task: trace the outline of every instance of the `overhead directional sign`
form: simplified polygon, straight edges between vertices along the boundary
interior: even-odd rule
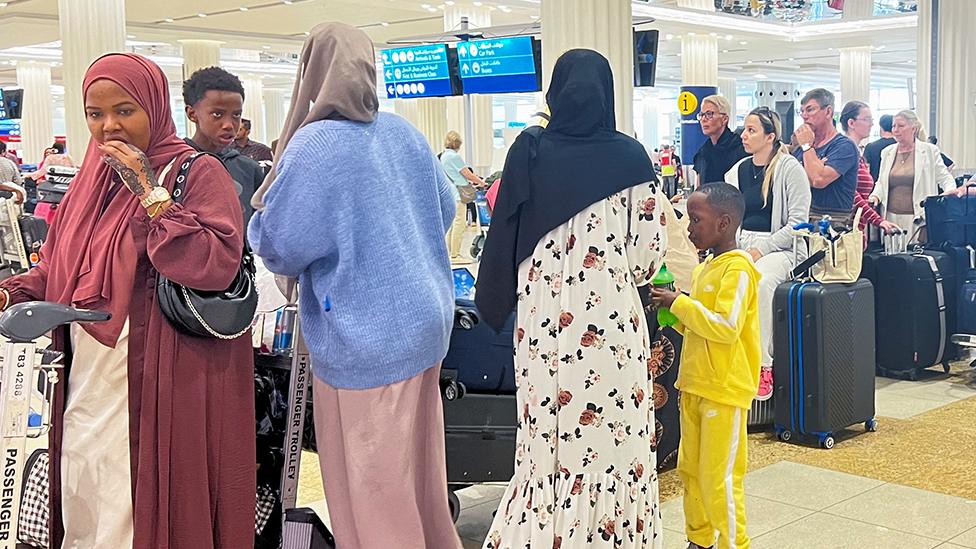
[[[446,44],[436,44],[405,48],[382,50],[383,73],[388,98],[411,98],[449,96],[453,94],[447,48]]]
[[[482,40],[459,43],[457,47],[459,68],[465,93],[499,93],[540,91],[532,37],[517,37],[512,38]]]

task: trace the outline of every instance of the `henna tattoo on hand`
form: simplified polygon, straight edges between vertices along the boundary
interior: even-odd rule
[[[129,189],[135,196],[140,197],[146,194],[159,184],[155,175],[152,170],[147,157],[144,152],[129,144],[126,145],[138,156],[138,165],[133,167],[109,155],[105,155],[104,159],[107,164],[116,171]]]
[[[145,190],[136,171],[112,156],[106,155],[103,160],[117,172],[123,181],[132,193],[137,196],[143,195]]]

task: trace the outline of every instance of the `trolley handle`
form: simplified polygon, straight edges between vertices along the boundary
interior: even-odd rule
[[[112,318],[109,312],[78,309],[56,303],[39,301],[16,304],[10,307],[0,315],[0,335],[15,343],[27,343],[32,342],[59,326],[77,322],[86,323],[106,321]]]

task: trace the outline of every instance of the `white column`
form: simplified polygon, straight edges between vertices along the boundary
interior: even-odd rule
[[[270,147],[271,142],[279,137],[283,126],[286,115],[286,110],[284,102],[285,95],[283,91],[271,89],[265,89],[263,92],[264,110],[264,124],[265,134]]]
[[[84,76],[91,63],[97,58],[107,53],[125,51],[125,0],[59,0],[59,18],[63,55],[62,79],[65,86],[65,110],[67,141],[67,149],[77,162],[82,162],[90,137],[85,119],[84,102],[82,91]]]
[[[251,121],[252,127],[250,137],[251,140],[267,144],[264,112],[263,103],[263,85],[261,77],[256,75],[239,75],[245,91],[245,99],[243,109],[243,118]]]
[[[874,13],[874,8],[875,0],[846,0],[843,9],[843,19],[863,19],[872,17]]]
[[[643,132],[642,141],[649,153],[660,146],[661,140],[659,129],[659,100],[657,92],[646,92],[642,101],[643,119],[642,118]]]
[[[840,65],[841,97],[844,102],[855,100],[866,102],[870,100],[870,88],[872,57],[872,47],[868,46],[845,48],[840,49]]]
[[[541,10],[542,16],[543,64],[544,90],[548,88],[555,62],[567,50],[575,48],[587,48],[600,52],[609,60],[614,76],[617,130],[629,135],[633,134],[633,45],[632,6],[630,0],[542,0]]]
[[[182,68],[183,80],[190,78],[194,72],[203,68],[219,66],[220,62],[220,47],[222,42],[210,40],[187,39],[189,40],[179,40],[181,47],[183,58],[183,66]],[[186,128],[187,136],[192,136],[195,132],[195,125],[186,117]]]
[[[693,9],[712,12],[715,12],[715,5],[713,0],[678,0],[677,4],[680,8],[687,9]]]
[[[919,2],[917,85],[917,95],[916,110],[928,133],[938,135],[939,144],[960,168],[976,168],[976,106],[976,82],[973,77],[976,72],[976,50],[973,46],[971,24],[976,18],[976,3],[971,0],[939,0],[937,18],[933,17],[933,2]],[[937,51],[935,97],[931,93],[933,18],[937,23]]]
[[[425,98],[413,100],[398,99],[393,103],[396,113],[411,122],[427,139],[436,154],[444,149],[444,139],[448,131],[447,112],[447,103],[446,98]]]
[[[718,69],[718,47],[717,38],[709,35],[695,34],[697,35],[686,34],[681,37],[681,52],[682,84],[688,86],[719,86]]]
[[[487,176],[492,164],[493,156],[493,135],[492,96],[485,94],[471,95],[473,109],[472,116],[472,143],[464,142],[461,152],[462,156],[480,175]],[[455,5],[444,7],[444,29],[448,34],[460,30],[462,17],[468,17],[469,28],[486,28],[491,26],[491,11],[484,7],[462,6]],[[447,101],[447,121],[448,129],[458,131],[463,138],[466,134],[464,97],[449,97]]]
[[[43,150],[50,146],[53,141],[53,127],[51,81],[51,66],[45,63],[29,62],[20,62],[17,66],[17,83],[24,91],[24,98],[22,108],[21,130],[22,134],[21,153],[24,162],[30,164],[39,164],[43,157]]]
[[[736,127],[737,103],[737,83],[735,78],[729,78],[719,77],[718,80],[719,93],[728,99],[731,106],[731,112],[729,113],[730,125],[733,129]]]
[[[184,80],[189,78],[196,70],[220,65],[220,49],[222,42],[211,40],[188,39],[179,41],[182,50],[183,60],[183,74]]]

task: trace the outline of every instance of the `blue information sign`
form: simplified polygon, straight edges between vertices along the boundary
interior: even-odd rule
[[[446,44],[436,44],[414,47],[382,50],[383,74],[388,98],[412,98],[446,96],[453,95]]]
[[[491,39],[458,43],[458,61],[465,94],[524,92],[540,91],[532,37],[516,37],[515,38]]]

